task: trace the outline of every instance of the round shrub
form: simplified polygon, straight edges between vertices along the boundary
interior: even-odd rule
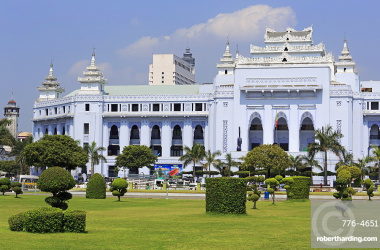
[[[75,181],[71,174],[66,170],[60,167],[50,167],[42,173],[37,182],[37,188],[44,192],[50,192],[55,196],[60,192],[68,190],[74,187],[75,185]]]
[[[127,191],[128,184],[126,180],[121,178],[118,178],[113,181],[111,185],[110,190],[111,191],[113,195],[118,197],[118,201],[120,201],[120,197],[124,195]]]
[[[37,187],[42,191],[46,192],[50,192],[54,195],[51,197],[47,197],[44,201],[53,207],[60,208],[63,210],[66,210],[68,206],[66,201],[72,198],[72,195],[65,191],[75,187],[75,181],[69,172],[64,169],[60,167],[51,167],[44,171],[41,175],[37,183]]]
[[[289,193],[292,193],[292,197],[291,197],[288,195],[289,198],[294,199],[309,199],[310,185],[310,177],[300,176],[294,176],[293,178],[292,176],[293,182],[290,186]],[[288,188],[287,191],[288,193]]]
[[[95,199],[105,199],[106,197],[106,184],[104,179],[101,174],[97,173],[95,173],[90,179],[87,185],[86,192],[86,198]]]

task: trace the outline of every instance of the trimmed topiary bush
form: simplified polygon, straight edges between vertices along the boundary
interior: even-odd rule
[[[291,186],[290,184],[289,194],[290,192],[292,197],[288,197],[291,199],[309,199],[310,185],[310,177],[300,176],[296,176],[292,177],[293,181],[294,181]],[[288,188],[287,191],[288,193]]]
[[[68,171],[60,167],[50,167],[42,173],[37,182],[37,188],[44,192],[50,192],[54,195],[51,197],[47,197],[44,201],[53,207],[61,208],[62,210],[66,210],[69,205],[65,202],[73,197],[72,195],[65,191],[75,187],[75,180]]]
[[[105,199],[106,197],[106,184],[104,179],[101,174],[97,173],[95,173],[90,179],[87,185],[86,192],[86,198],[95,199]]]
[[[25,212],[24,217],[24,221],[23,230],[28,232],[37,233],[48,233],[63,232],[63,214],[61,209],[57,208],[49,207],[44,207],[46,208],[41,208]]]
[[[120,201],[120,197],[125,195],[124,194],[127,192],[128,184],[126,180],[121,178],[118,178],[113,181],[111,185],[110,190],[111,191],[113,196],[117,196],[118,197],[118,201]]]
[[[374,194],[373,195],[374,188],[374,184],[370,178],[366,178],[364,182],[366,190],[367,190],[367,194],[369,198],[370,201],[372,196],[373,198]]]
[[[23,231],[24,219],[25,218],[24,213],[21,213],[14,215],[9,218],[8,221],[9,226],[11,231]]]
[[[226,178],[223,177],[219,178],[206,178],[206,212],[228,213],[235,214],[246,214],[246,194],[247,190],[246,186],[247,182],[245,179],[231,178]]]
[[[23,194],[23,192],[21,188],[22,184],[18,182],[12,182],[11,184],[12,190],[16,195],[15,199],[16,198],[18,198],[18,194]]]
[[[86,213],[85,211],[77,210],[73,210],[71,211],[69,210],[64,212],[64,231],[69,232],[77,232],[75,233],[85,232],[86,224]]]
[[[0,178],[0,193],[1,191],[4,196],[5,192],[9,192],[11,187],[11,183],[9,179],[10,178],[5,177],[4,178]]]

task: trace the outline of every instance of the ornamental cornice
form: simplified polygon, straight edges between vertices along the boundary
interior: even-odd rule
[[[261,47],[250,44],[250,53],[253,54],[259,53],[278,52],[276,53],[285,51],[286,48],[288,52],[310,52],[308,51],[317,52],[321,52],[325,51],[325,46],[322,42],[317,45],[297,45],[299,46],[294,45],[290,45],[287,43],[283,44],[285,45],[279,46],[271,46]]]
[[[292,56],[287,53],[283,52],[281,56],[272,57],[268,57],[248,58],[243,56],[239,56],[236,61],[237,66],[238,65],[257,64],[268,64],[272,63],[274,64],[295,63],[303,63],[301,64],[310,63],[332,63],[335,61],[333,56],[332,53],[328,53],[326,56],[308,56],[302,57]]]
[[[353,95],[353,91],[349,90],[330,90],[330,96],[345,96],[352,97]]]
[[[125,102],[130,101],[128,102],[140,101],[147,102],[158,101],[163,102],[163,101],[167,102],[176,101],[208,101],[212,99],[212,95],[211,93],[207,93],[205,94],[201,94],[179,95],[140,95],[108,96],[104,96],[104,102]]]
[[[59,98],[51,100],[46,101],[42,101],[36,102],[34,104],[34,108],[37,108],[46,107],[60,105],[74,102],[74,97],[62,97],[64,98]]]

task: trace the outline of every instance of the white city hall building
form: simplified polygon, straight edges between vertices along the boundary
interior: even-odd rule
[[[42,87],[38,88],[40,96],[34,104],[33,133],[36,141],[46,134],[66,134],[86,145],[94,141],[97,145],[107,148],[105,155],[108,161],[95,166],[95,171],[106,176],[114,176],[115,158],[127,145],[145,145],[152,148],[153,152],[159,156],[157,164],[182,164],[177,160],[183,153],[182,148],[197,143],[203,144],[207,150],[231,153],[236,160],[258,145],[277,143],[286,151],[293,155],[305,153],[308,144],[314,142],[314,130],[329,125],[341,132],[344,136],[341,140],[342,145],[353,154],[355,159],[368,155],[371,144],[380,144],[380,112],[379,107],[380,93],[379,82],[360,82],[355,66],[345,40],[341,54],[336,61],[331,53],[326,53],[324,43],[313,45],[312,34],[312,27],[299,31],[289,28],[281,33],[267,28],[265,35],[265,48],[251,45],[250,50],[251,56],[246,57],[236,52],[235,57],[231,54],[228,42],[225,51],[217,66],[218,72],[212,84],[168,85],[109,85],[96,65],[94,55],[83,76],[78,78],[81,88],[61,98],[62,89],[53,74],[52,68]],[[334,171],[335,162],[329,162],[329,170]],[[239,151],[237,142],[240,135],[242,144]],[[148,174],[148,168],[139,170]],[[187,166],[185,170],[190,171],[193,166]]]

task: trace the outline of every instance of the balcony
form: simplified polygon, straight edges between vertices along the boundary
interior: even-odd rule
[[[131,145],[140,145],[140,139],[131,139],[130,142]]]
[[[172,145],[175,146],[182,146],[183,142],[182,143],[182,139],[173,139],[172,141]]]
[[[199,143],[197,144],[204,145],[204,139],[194,139],[194,144]]]
[[[161,145],[161,139],[151,139],[151,145],[155,146],[156,145]]]

